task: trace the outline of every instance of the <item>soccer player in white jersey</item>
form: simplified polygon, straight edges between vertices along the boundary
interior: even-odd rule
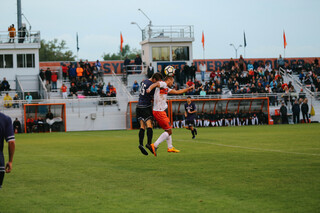
[[[174,81],[174,77],[172,76],[167,76],[164,81],[160,81],[155,83],[150,86],[147,90],[148,93],[152,91],[155,87],[156,89],[154,95],[153,115],[156,120],[161,128],[165,130],[165,132],[161,134],[155,143],[151,144],[151,147],[153,150],[154,155],[156,156],[156,149],[158,148],[159,144],[166,140],[168,148],[167,151],[176,153],[181,151],[174,148],[172,144],[172,129],[169,118],[168,117],[165,110],[167,109],[167,94],[182,94],[189,91],[194,89],[194,85],[191,87],[179,90],[171,89],[169,88],[173,86]]]

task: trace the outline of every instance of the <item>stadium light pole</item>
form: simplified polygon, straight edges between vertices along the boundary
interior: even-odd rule
[[[136,25],[140,30],[142,34],[142,41],[143,39],[143,30],[139,25],[139,24],[135,22],[131,22],[132,25]]]
[[[242,47],[242,45],[239,45],[237,49],[234,44],[231,43],[230,46],[233,46],[234,49],[236,54],[236,60],[237,58],[237,52],[240,47]]]
[[[151,26],[152,28],[152,22],[150,18],[139,8],[138,11],[139,11],[149,20],[149,24],[147,25],[148,27],[148,33],[150,39],[151,37],[152,31]]]
[[[140,11],[149,21],[149,26],[151,27],[152,26],[152,22],[150,18],[139,8],[138,11]]]

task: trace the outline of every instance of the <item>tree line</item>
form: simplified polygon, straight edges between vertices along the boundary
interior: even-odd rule
[[[68,48],[65,40],[58,41],[60,40],[56,39],[52,39],[54,40],[47,41],[43,39],[42,41],[41,39],[41,47],[39,51],[39,60],[42,61],[75,61],[76,57],[74,53]],[[132,50],[128,44],[126,44],[121,51],[114,53],[103,53],[102,57],[104,61],[105,60],[121,60],[125,58],[126,56],[130,59],[135,59],[137,54],[140,54],[140,50],[135,49],[134,47]]]

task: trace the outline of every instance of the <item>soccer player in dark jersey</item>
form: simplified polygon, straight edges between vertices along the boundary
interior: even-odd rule
[[[196,104],[192,103],[191,98],[189,95],[187,98],[187,103],[185,105],[185,118],[187,127],[186,128],[190,130],[192,134],[192,139],[194,139],[197,134],[197,131],[195,127],[194,129],[194,119],[196,118],[196,114],[197,110],[195,105]]]
[[[152,148],[151,149],[150,145],[152,142],[153,133],[152,118],[153,118],[152,111],[152,104],[154,92],[154,90],[152,90],[149,94],[145,91],[154,83],[162,80],[162,75],[159,73],[154,73],[150,79],[143,80],[140,85],[140,91],[138,104],[136,108],[136,116],[138,120],[140,125],[139,138],[139,148],[141,152],[145,155],[148,155],[148,153],[143,146],[143,142],[145,133],[145,129],[147,128],[147,142],[146,146],[154,155]]]
[[[12,165],[13,157],[15,149],[15,140],[12,123],[11,118],[7,116],[2,113],[0,113],[0,187],[1,189],[5,173],[10,173],[12,169]],[[8,144],[9,159],[6,165],[5,164],[3,152],[4,142],[5,139]]]

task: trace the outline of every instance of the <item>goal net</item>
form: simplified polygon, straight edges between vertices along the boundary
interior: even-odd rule
[[[25,133],[40,132],[66,132],[66,107],[65,103],[57,103],[51,104],[24,104],[24,121],[25,127],[24,129]]]

